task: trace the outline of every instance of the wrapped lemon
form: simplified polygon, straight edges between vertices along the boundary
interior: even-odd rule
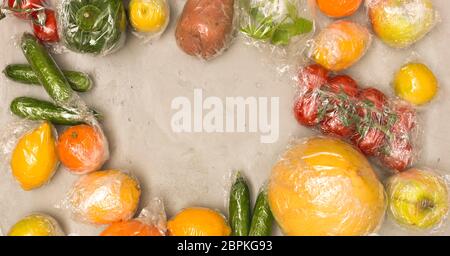
[[[12,173],[15,178],[24,190],[30,190],[38,188],[47,183],[55,173],[58,165],[58,160],[56,152],[56,144],[53,127],[49,122],[44,122],[36,128],[30,131],[21,137],[12,153],[11,162],[10,162]]]
[[[223,215],[213,210],[205,208],[188,208],[183,210],[179,213],[172,219],[168,223],[168,230],[170,235],[175,236],[229,236],[231,232],[231,229],[227,223]]]
[[[64,234],[59,225],[57,221],[52,217],[48,215],[39,213],[35,213],[25,217],[21,220],[11,227],[10,231],[8,232],[8,236],[63,236]]]
[[[357,150],[350,145],[338,139],[315,137],[298,143],[285,153],[281,159],[273,168],[269,182],[268,191],[269,205],[276,220],[284,234],[294,236],[345,236],[366,235],[375,231],[379,227],[384,216],[385,208],[385,199],[383,187],[366,158]]]
[[[438,90],[438,81],[433,73],[426,65],[419,63],[409,63],[401,68],[397,73],[395,77],[394,86],[395,91],[398,96],[403,99],[413,104],[418,105],[423,105],[430,102],[436,95]]]
[[[93,224],[108,224],[117,222],[130,220],[133,216],[137,209],[141,193],[141,190],[138,181],[133,177],[119,170],[95,171],[80,178],[69,193],[67,203],[76,219],[85,222]]]
[[[167,0],[131,0],[129,4],[129,17],[131,25],[136,32],[146,35],[147,34],[154,36],[154,35],[161,34],[165,30],[167,26],[169,21],[170,11],[169,6]]]

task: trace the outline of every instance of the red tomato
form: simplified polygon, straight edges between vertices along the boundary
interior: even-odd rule
[[[55,15],[55,11],[47,9],[43,12],[37,12],[32,15],[33,19],[32,24],[34,33],[36,37],[40,40],[44,42],[52,43],[57,42],[59,41],[59,37],[57,29],[57,23]],[[39,25],[41,18],[45,21],[44,25]]]
[[[356,134],[352,136],[352,140],[355,146],[357,146],[364,154],[368,156],[372,156],[376,155],[384,144],[385,136],[383,132],[376,128],[369,128],[366,134],[360,135],[361,134]]]
[[[390,146],[387,148],[387,152],[381,154],[380,158],[382,163],[386,166],[392,169],[399,171],[405,170],[408,166],[412,164],[414,155],[413,154],[413,150],[412,146],[408,140],[398,137],[397,137],[392,141],[390,142]]]
[[[374,88],[367,88],[363,90],[362,90],[359,95],[359,99],[363,100],[364,101],[368,101],[372,103],[377,108],[381,110],[385,106],[387,102],[387,98],[385,94],[384,94],[380,91]]]
[[[326,88],[330,91],[336,93],[340,93],[344,92],[346,94],[351,97],[357,97],[359,91],[357,82],[349,76],[345,75],[340,75],[329,79],[327,85],[326,83]]]
[[[319,88],[327,82],[329,73],[326,69],[321,66],[316,64],[312,64],[312,65],[305,67],[301,68],[298,75],[299,83],[300,86],[304,86],[308,88],[309,89],[317,89]]]
[[[41,10],[44,8],[46,0],[8,0],[8,2],[9,8],[16,9],[18,10],[14,12],[15,16],[22,19],[29,19],[30,17],[34,12],[34,11]]]
[[[326,115],[326,116],[320,127],[322,132],[323,133],[327,135],[331,135],[344,138],[350,137],[354,132],[355,129],[353,124],[345,125],[343,119],[344,118],[346,118],[345,113],[331,112]]]
[[[318,118],[319,108],[321,104],[320,101],[320,97],[318,94],[311,91],[309,91],[297,99],[294,106],[294,114],[296,119],[301,125],[308,126],[316,126],[319,122]]]
[[[392,130],[395,133],[408,133],[412,131],[415,127],[417,122],[417,118],[416,111],[409,105],[405,103],[403,103],[396,106],[395,105],[396,117],[396,123],[393,125]]]

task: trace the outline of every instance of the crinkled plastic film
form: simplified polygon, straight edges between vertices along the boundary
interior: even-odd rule
[[[355,148],[349,144],[335,138],[323,137],[312,137],[293,142],[272,169],[267,191],[270,208],[277,222],[285,235],[312,236],[323,236],[327,235],[342,236],[369,235],[377,231],[382,223],[386,206],[384,189],[366,158]]]
[[[351,77],[344,75],[330,76],[326,70],[315,64],[301,68],[298,78],[299,87],[294,106],[294,113],[298,122],[304,126],[316,128],[326,135],[330,135],[350,141],[356,146],[367,156],[376,158],[385,168],[402,171],[414,164],[418,157],[418,148],[417,143],[419,139],[420,130],[418,114],[412,105],[404,101],[394,98],[389,98],[380,91],[374,88],[361,88]]]
[[[56,219],[55,219],[49,215],[41,213],[34,213],[27,216],[20,220],[13,226],[11,228],[8,235],[19,236],[39,236],[43,235],[50,236],[64,236],[65,234]]]
[[[96,55],[107,55],[117,50],[124,45],[126,34],[126,13],[123,5],[123,1],[109,0],[95,0],[91,1],[83,0],[62,0],[59,6],[59,25],[64,44],[69,49],[76,52],[85,53]]]
[[[170,8],[168,0],[131,0],[130,3],[128,13],[130,24],[133,30],[133,34],[139,38],[145,43],[151,41],[159,39],[162,34],[164,33],[167,28],[170,21]]]
[[[299,64],[304,61],[304,55],[306,43],[310,39],[314,32],[315,26],[314,3],[309,0],[239,0],[240,24],[239,30],[247,38],[246,42],[269,54],[280,72],[285,73],[291,67]]]
[[[234,38],[234,32],[237,20],[236,8],[237,0],[188,0],[185,5],[182,13],[179,18],[175,34],[178,46],[187,54],[205,60],[210,60],[222,54],[231,44]]]
[[[9,124],[3,132],[1,136],[2,147],[1,148],[1,157],[2,163],[8,165],[3,168],[10,170],[14,179],[18,182],[22,189],[27,191],[39,188],[47,184],[52,178],[59,166],[59,161],[56,154],[56,147],[57,133],[55,128],[49,122],[35,122],[24,120]]]
[[[130,220],[134,215],[138,207],[141,191],[139,183],[137,179],[129,174],[119,170],[106,170],[102,171],[93,172],[79,178],[67,194],[67,198],[63,202],[62,206],[70,210],[74,219],[81,222],[99,225]]]
[[[388,45],[394,48],[404,48],[408,47],[422,39],[440,20],[438,12],[434,8],[431,0],[367,0],[366,4],[372,25],[374,31],[380,39]]]
[[[425,232],[430,234],[438,232],[447,220],[450,202],[448,181],[436,171],[428,168],[414,168],[390,177],[386,183],[386,189],[389,201],[388,216],[395,220],[400,225],[405,228],[415,230],[419,232]]]

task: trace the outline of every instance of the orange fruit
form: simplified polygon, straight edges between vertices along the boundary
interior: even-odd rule
[[[350,145],[338,139],[318,137],[308,139],[292,147],[273,168],[268,187],[268,199],[273,215],[285,235],[313,236],[322,236],[326,235],[343,236],[366,235],[376,231],[384,216],[385,206],[384,189],[366,158],[357,150]]]
[[[370,46],[372,40],[369,32],[367,28],[354,22],[346,21],[336,21],[321,31],[315,39],[315,43],[312,52],[311,56],[314,61],[330,71],[341,71],[350,67],[360,60]]]
[[[205,208],[187,208],[178,213],[174,218],[169,221],[167,226],[169,231],[169,234],[173,236],[230,236],[231,230],[226,221],[224,217],[219,213],[213,210]]]
[[[108,170],[106,171],[99,171],[93,172],[81,177],[75,184],[69,195],[68,201],[70,205],[73,215],[78,219],[82,221],[94,224],[108,224],[117,222],[130,220],[136,211],[140,199],[141,191],[137,180],[129,175],[118,170]]]
[[[79,125],[68,128],[59,138],[57,148],[58,155],[62,164],[72,172],[78,174],[88,173],[100,169],[106,160],[107,152],[107,144],[103,135],[98,129],[101,129],[88,125]]]
[[[158,228],[152,225],[145,224],[145,223],[138,220],[129,220],[131,221],[118,222],[112,224],[103,231],[99,236],[162,236],[163,234]]]
[[[336,18],[340,18],[352,15],[353,14],[358,10],[362,2],[362,0],[316,0],[317,4],[320,10],[325,14],[330,17]]]

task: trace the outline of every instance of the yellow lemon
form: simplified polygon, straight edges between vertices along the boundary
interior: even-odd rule
[[[74,186],[69,197],[69,201],[73,215],[79,219],[86,222],[96,224],[108,224],[121,221],[126,221],[132,218],[137,209],[141,193],[140,187],[138,181],[129,175],[118,170],[109,170],[105,171],[96,171],[80,178]]]
[[[434,98],[437,93],[438,89],[438,83],[437,79],[433,73],[426,65],[418,63],[411,63],[402,67],[397,73],[395,77],[394,86],[397,95],[401,98],[413,104],[417,105],[421,105],[425,104],[429,102]]]
[[[312,58],[315,62],[332,71],[340,71],[348,68],[355,64],[366,52],[371,42],[371,37],[369,31],[364,27],[356,23],[341,20],[333,23],[319,33],[319,34],[315,39],[315,45],[312,52]]]
[[[159,32],[165,25],[168,19],[168,12],[169,12],[167,4],[164,0],[131,0],[129,7],[129,12],[130,22],[132,26],[136,31],[141,32]]]
[[[20,139],[12,153],[11,163],[12,174],[24,190],[32,190],[40,187],[49,181],[55,172],[58,162],[56,151],[55,139],[53,135],[53,127],[49,122],[45,122],[38,127],[25,135]]]
[[[28,216],[24,218],[18,222],[12,227],[8,233],[8,236],[60,236],[64,235],[59,225],[55,219],[50,216],[44,214],[40,214],[36,213],[38,214],[33,214]]]
[[[287,235],[313,236],[334,235],[365,235],[375,231],[379,226],[384,216],[385,206],[384,189],[367,160],[361,153],[345,142],[335,139],[318,137],[309,139],[292,147],[273,168],[269,182],[268,191],[269,203],[274,216],[283,231]]]
[[[219,213],[213,210],[205,208],[187,208],[182,211],[176,215],[173,219],[168,222],[168,228],[170,235],[175,236],[230,236],[231,230],[226,221],[224,217]]]

